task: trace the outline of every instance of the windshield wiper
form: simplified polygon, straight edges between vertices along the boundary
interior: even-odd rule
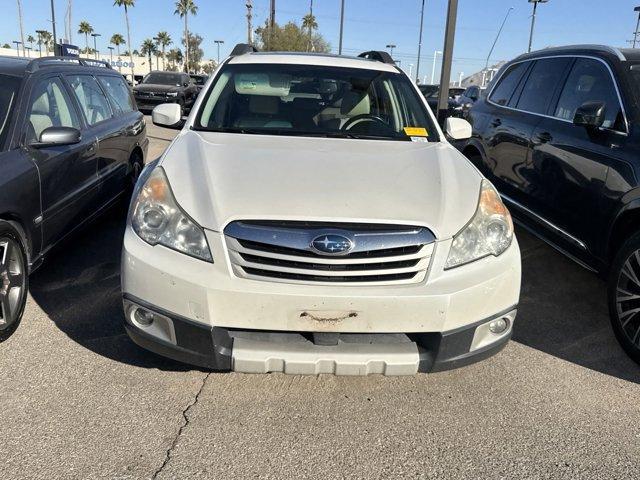
[[[294,136],[302,136],[326,138],[346,138],[353,139],[376,140],[407,141],[411,141],[409,137],[397,137],[374,135],[357,134],[346,131],[328,131],[324,132],[312,131],[304,131],[285,129],[260,129],[236,127],[222,127],[218,128],[214,128],[204,129],[207,131],[223,133],[235,133],[244,134],[267,135]]]

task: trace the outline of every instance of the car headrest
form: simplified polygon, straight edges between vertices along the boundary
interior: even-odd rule
[[[249,102],[249,112],[256,114],[267,114],[272,115],[278,113],[279,101],[279,97],[267,96],[259,96],[251,95]]]
[[[363,91],[348,91],[342,99],[341,108],[341,114],[350,116],[351,117],[370,113],[370,101],[368,93]]]
[[[46,92],[44,92],[33,102],[31,114],[46,115],[50,115],[50,108],[48,96]]]

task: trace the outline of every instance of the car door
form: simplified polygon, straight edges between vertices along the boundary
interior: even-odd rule
[[[79,112],[59,76],[53,75],[39,78],[32,88],[24,127],[26,151],[37,167],[40,175],[42,212],[41,218],[37,219],[42,223],[43,250],[57,242],[82,222],[86,216],[95,206],[98,183],[96,172],[97,155],[97,140],[90,132],[83,130]],[[36,148],[32,146],[46,128],[57,126],[72,127],[82,130],[81,141],[76,145],[55,146]]]
[[[117,184],[122,185],[122,178],[125,174],[129,155],[123,150],[121,140],[122,128],[120,121],[95,77],[89,74],[69,74],[64,76],[68,82],[83,115],[89,132],[98,139],[97,166],[97,175],[101,187],[98,200],[98,208],[112,200],[114,195],[112,185]]]
[[[591,249],[595,240],[601,237],[609,214],[603,211],[603,191],[609,168],[613,164],[624,161],[622,153],[628,138],[627,127],[618,90],[610,69],[604,61],[594,58],[577,58],[557,100],[550,108],[549,115],[537,127],[533,135],[532,160],[529,169],[531,181],[535,187],[530,190],[543,216],[557,228],[552,228],[563,240],[583,250]],[[589,128],[573,124],[575,112],[584,102],[600,102],[605,104],[605,120],[602,128]]]
[[[116,75],[95,75],[99,82],[110,102],[115,113],[116,127],[118,131],[117,142],[117,147],[121,154],[117,169],[102,176],[107,180],[102,184],[105,198],[112,198],[121,193],[127,184],[125,180],[129,171],[131,155],[135,146],[139,145],[145,128],[144,117],[137,109],[131,91],[121,77]]]
[[[494,166],[494,176],[497,180],[498,187],[507,198],[529,208],[536,207],[534,192],[539,186],[531,174],[531,154],[533,133],[544,117],[558,87],[564,78],[572,60],[564,57],[538,59],[530,67],[507,104],[507,108],[497,109],[497,115],[490,119],[490,128],[494,129],[493,142],[489,155]]]

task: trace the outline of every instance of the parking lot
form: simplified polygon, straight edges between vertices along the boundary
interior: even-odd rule
[[[606,308],[604,282],[522,230],[517,231],[523,259],[523,287],[513,341],[497,356],[473,366],[443,373],[405,377],[358,377],[262,375],[210,373],[166,360],[140,349],[127,338],[122,323],[119,270],[124,214],[122,210],[113,212],[55,251],[31,278],[30,295],[21,329],[0,347],[0,454],[3,478],[413,478],[636,478],[640,448],[640,369],[627,358],[612,335]],[[165,149],[174,132],[153,127],[148,120],[152,158]]]

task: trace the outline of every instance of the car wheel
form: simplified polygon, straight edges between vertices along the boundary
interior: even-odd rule
[[[617,254],[611,268],[608,286],[608,299],[611,323],[616,337],[627,354],[636,362],[640,364],[640,231],[625,242]]]
[[[14,333],[21,321],[26,303],[28,288],[28,276],[26,256],[20,235],[10,223],[0,220],[0,342],[4,341]]]

